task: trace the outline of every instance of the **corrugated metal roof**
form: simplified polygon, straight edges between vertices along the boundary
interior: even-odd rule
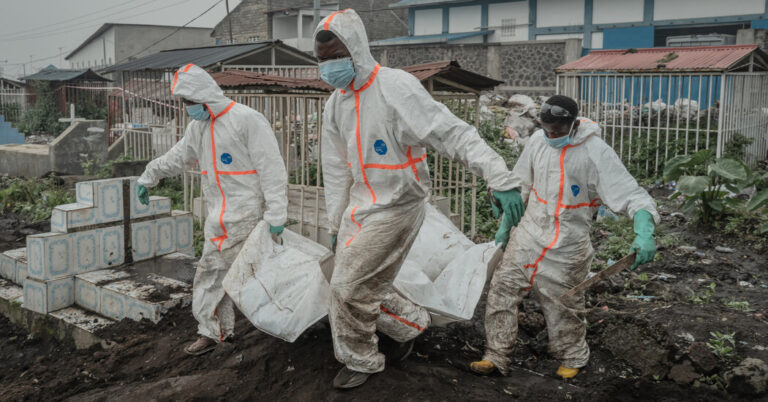
[[[28,81],[63,81],[78,80],[101,81],[111,81],[90,69],[74,70],[52,68],[49,66],[32,75],[22,77],[21,80]]]
[[[273,90],[278,91],[286,89],[311,90],[326,92],[331,92],[334,88],[320,80],[314,80],[293,78],[262,74],[257,72],[252,72],[241,70],[225,70],[227,71],[211,74],[220,87],[225,88],[257,87],[264,90]]]
[[[402,67],[404,71],[411,73],[423,82],[433,77],[439,77],[446,81],[433,81],[434,91],[469,92],[459,86],[477,91],[490,90],[503,82],[462,69],[456,61],[440,61],[436,62]],[[278,91],[288,89],[311,90],[330,92],[334,89],[322,81],[274,76],[240,70],[228,70],[224,72],[211,74],[222,88],[240,88],[249,87],[264,90]],[[449,83],[459,84],[453,86]]]
[[[221,62],[259,50],[279,42],[280,41],[264,41],[252,43],[217,46],[179,49],[166,50],[134,60],[112,66],[103,70],[104,72],[123,71],[156,70],[167,70],[176,69],[190,63],[193,63],[203,68],[209,67]]]
[[[662,70],[689,71],[727,71],[738,66],[738,63],[754,52],[763,60],[765,54],[759,50],[758,45],[727,45],[721,46],[685,47],[607,50],[596,50],[579,59],[556,68],[556,72],[579,71],[658,71]]]
[[[407,36],[384,39],[370,42],[370,46],[382,46],[416,44],[443,43],[472,37],[492,34],[495,31],[486,29],[478,31],[459,33],[449,33],[429,35]]]
[[[440,61],[436,62],[402,67],[403,70],[409,72],[415,76],[422,82],[432,77],[437,77],[471,88],[476,91],[489,90],[504,82],[466,70],[461,69],[457,61]],[[454,86],[437,81],[434,81],[434,90],[439,91],[464,92]]]

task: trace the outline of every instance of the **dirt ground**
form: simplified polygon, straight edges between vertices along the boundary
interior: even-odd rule
[[[195,336],[196,324],[188,309],[173,311],[158,324],[122,321],[102,334],[116,344],[110,349],[75,350],[72,346],[26,333],[0,318],[0,394],[4,400],[166,400],[170,399],[263,400],[462,400],[603,401],[758,400],[767,396],[749,397],[724,388],[723,374],[748,356],[768,361],[768,266],[766,255],[753,252],[750,243],[686,225],[681,217],[663,209],[663,230],[680,233],[679,244],[659,251],[663,258],[634,272],[624,272],[595,286],[587,294],[588,341],[592,352],[590,363],[574,380],[562,381],[553,374],[559,364],[546,354],[546,328],[535,298],[525,299],[520,317],[521,325],[515,357],[516,367],[510,376],[479,377],[467,371],[467,363],[481,356],[484,343],[483,304],[478,307],[474,321],[451,324],[448,328],[431,328],[417,340],[413,353],[406,362],[389,364],[385,372],[374,376],[361,388],[345,392],[334,391],[330,383],[340,366],[334,359],[328,323],[320,321],[292,345],[259,332],[240,316],[234,344],[220,344],[214,352],[201,357],[187,357],[180,349]],[[0,218],[0,250],[23,246],[23,233],[48,229],[41,225],[28,225],[14,217]],[[735,333],[735,357],[720,359],[707,347],[713,332]],[[729,301],[748,301],[748,309],[741,311],[724,304]],[[715,252],[714,246],[730,246],[735,252]],[[690,302],[693,293],[707,300],[701,304]],[[384,351],[391,347],[391,340],[380,340]],[[680,245],[697,246],[696,251],[681,250]]]

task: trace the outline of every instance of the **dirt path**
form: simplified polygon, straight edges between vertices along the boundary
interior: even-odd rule
[[[553,377],[558,364],[546,354],[546,330],[536,299],[527,299],[522,308],[519,340],[515,355],[516,370],[508,377],[478,377],[466,371],[467,362],[480,357],[484,342],[482,321],[484,304],[477,309],[475,320],[428,330],[417,342],[412,356],[404,363],[388,365],[386,372],[373,376],[363,388],[338,393],[329,385],[340,366],[334,359],[328,323],[318,323],[292,345],[259,332],[241,317],[238,321],[235,344],[221,344],[214,352],[198,358],[185,356],[180,349],[194,337],[196,325],[188,309],[174,311],[159,324],[123,322],[109,329],[104,336],[117,342],[113,349],[77,351],[70,346],[28,335],[0,316],[0,386],[3,399],[143,400],[152,399],[218,399],[367,400],[505,400],[550,401],[556,400],[617,401],[741,400],[743,396],[723,391],[721,376],[746,356],[768,361],[768,268],[765,255],[756,255],[735,239],[729,244],[736,252],[722,254],[713,250],[715,244],[726,240],[697,231],[682,235],[681,244],[695,244],[702,255],[675,247],[660,251],[664,258],[636,272],[625,272],[596,286],[588,294],[588,340],[592,353],[589,365],[573,380],[566,382]],[[735,333],[735,358],[718,359],[707,345],[713,332]],[[665,215],[666,230],[685,230],[676,219]],[[749,302],[746,312],[724,304],[729,301]],[[692,304],[691,293],[707,299],[706,303]],[[0,249],[18,247],[16,240],[0,244]],[[390,341],[382,339],[382,349],[387,350]]]

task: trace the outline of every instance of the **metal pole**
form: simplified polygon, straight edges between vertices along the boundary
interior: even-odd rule
[[[225,4],[229,29],[229,32],[230,44],[234,43],[233,39],[233,35],[232,28],[230,11],[229,7],[228,0],[225,0]]]
[[[319,14],[320,4],[320,0],[314,0],[313,5],[313,29],[318,25],[320,21]]]

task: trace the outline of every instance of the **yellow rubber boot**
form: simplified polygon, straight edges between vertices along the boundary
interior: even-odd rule
[[[558,375],[564,379],[569,379],[574,377],[578,374],[579,370],[578,368],[568,368],[560,365],[556,373]]]
[[[495,370],[495,366],[492,362],[485,360],[479,360],[481,361],[470,362],[470,369],[474,372],[478,374],[485,375],[491,374]]]

